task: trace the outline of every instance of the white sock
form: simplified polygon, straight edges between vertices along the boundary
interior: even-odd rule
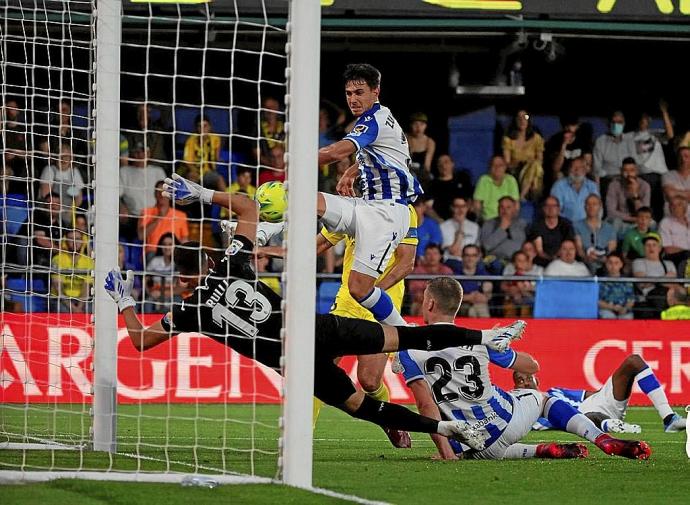
[[[536,457],[537,445],[525,444],[520,443],[516,443],[508,447],[504,455],[503,459],[521,459],[532,458]]]
[[[635,380],[640,388],[648,397],[652,402],[654,406],[663,420],[669,415],[674,413],[670,406],[666,395],[651,368],[647,367],[636,375]]]
[[[575,434],[591,442],[594,442],[598,436],[602,435],[603,433],[590,419],[583,414],[577,414],[569,420],[566,427],[566,431],[570,433]]]
[[[397,326],[406,326],[407,324],[393,304],[389,295],[378,287],[374,287],[368,295],[357,301],[361,305],[371,311],[375,319],[380,322],[388,325]]]

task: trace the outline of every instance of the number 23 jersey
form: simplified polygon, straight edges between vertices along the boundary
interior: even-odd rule
[[[282,323],[281,298],[259,280],[251,266],[253,243],[244,236],[236,236],[228,249],[229,253],[204,279],[191,296],[175,306],[172,311],[172,321],[166,321],[167,315],[163,319],[164,328],[170,328],[173,334],[188,332],[198,332],[232,348],[243,355],[256,360],[271,368],[278,369],[282,348],[280,334]]]
[[[510,421],[513,411],[512,398],[500,388],[492,384],[488,364],[493,363],[504,368],[509,368],[515,362],[516,353],[511,348],[502,353],[488,349],[484,346],[465,346],[431,352],[412,350],[398,352],[405,380],[409,384],[417,380],[425,380],[429,386],[434,400],[442,416],[447,420],[457,419],[469,422],[475,429],[483,431],[487,447],[500,437]]]

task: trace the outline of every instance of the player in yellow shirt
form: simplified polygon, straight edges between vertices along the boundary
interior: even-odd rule
[[[405,290],[404,279],[413,270],[418,240],[417,233],[417,214],[409,204],[410,222],[408,233],[398,246],[384,271],[376,281],[376,285],[387,292],[398,312],[400,313]],[[317,237],[317,254],[321,254],[341,241],[346,239],[346,245],[343,262],[343,269],[340,288],[330,312],[338,316],[376,321],[373,315],[351,296],[348,287],[348,280],[354,259],[355,239],[346,235],[329,232],[324,227]],[[378,401],[389,401],[389,391],[382,379],[388,357],[385,353],[374,355],[358,356],[358,380],[365,393]],[[410,438],[406,432],[385,429],[386,433],[395,447],[410,447]],[[314,410],[314,421],[315,423],[322,403],[315,399]]]

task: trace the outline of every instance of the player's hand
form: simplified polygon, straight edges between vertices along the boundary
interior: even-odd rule
[[[106,277],[104,287],[107,292],[110,296],[117,304],[120,312],[129,307],[135,307],[135,301],[131,294],[133,286],[134,278],[133,272],[129,269],[124,278],[118,266],[110,271]]]
[[[228,242],[231,242],[234,237],[235,233],[238,223],[233,221],[225,220],[221,220],[220,225],[222,232],[228,237]]]
[[[187,205],[194,202],[199,201],[206,204],[210,204],[213,196],[213,190],[207,189],[196,183],[186,179],[174,173],[171,178],[165,178],[163,188],[163,195],[181,205]]]
[[[356,197],[356,194],[354,190],[354,184],[357,178],[357,174],[349,174],[346,172],[341,178],[338,182],[336,188],[337,193],[342,196],[351,197]]]

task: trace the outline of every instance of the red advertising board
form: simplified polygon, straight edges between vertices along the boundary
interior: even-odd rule
[[[597,389],[628,354],[640,354],[655,372],[663,385],[672,404],[690,404],[690,322],[551,320],[530,320],[524,340],[515,344],[515,348],[532,354],[542,366],[539,375],[542,388],[561,386],[574,388]],[[253,402],[270,403],[279,401],[280,378],[275,372],[239,355],[230,349],[198,334],[184,334],[142,354],[133,348],[121,319],[118,337],[118,397],[122,403],[153,402]],[[0,402],[89,402],[91,398],[93,339],[89,316],[62,316],[39,314],[6,314],[2,315],[2,336],[0,340]],[[404,403],[413,401],[401,378],[387,369],[385,376],[393,401]],[[508,390],[511,386],[511,372],[492,367],[493,380]],[[489,328],[501,320],[465,319],[460,324],[475,328]],[[356,377],[354,358],[347,358],[341,363],[352,377]],[[647,398],[635,389],[631,402],[640,405],[649,404]],[[153,323],[159,316],[144,316],[145,324]]]

